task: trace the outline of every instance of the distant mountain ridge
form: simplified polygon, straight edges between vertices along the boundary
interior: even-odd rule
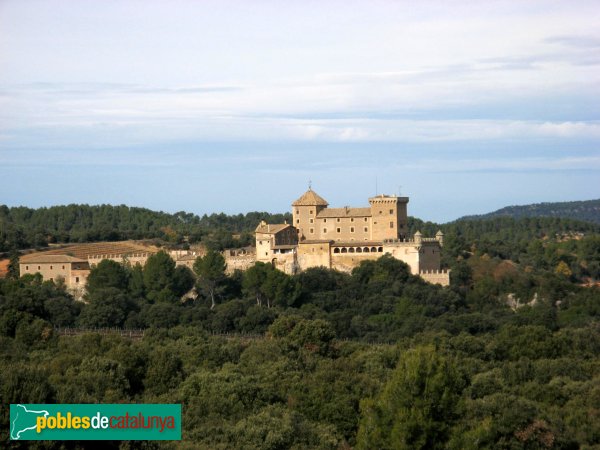
[[[474,215],[464,216],[456,220],[471,220],[488,219],[496,217],[511,217],[517,219],[527,217],[545,217],[568,218],[600,224],[600,199],[595,200],[564,202],[550,202],[533,204],[516,206],[507,206],[496,211],[481,215]]]

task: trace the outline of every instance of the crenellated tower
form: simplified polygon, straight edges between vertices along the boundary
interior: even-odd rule
[[[375,197],[370,198],[369,202],[371,206],[372,233],[371,238],[374,240],[397,239],[405,239],[408,231],[407,222],[407,205],[409,201],[409,197],[399,197],[394,195],[390,196],[381,194]]]

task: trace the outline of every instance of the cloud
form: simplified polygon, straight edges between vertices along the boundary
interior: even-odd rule
[[[566,47],[585,50],[600,49],[600,37],[591,35],[564,35],[562,36],[552,36],[545,39],[545,43],[546,42],[553,44],[559,44]]]
[[[593,120],[528,120],[518,118],[518,110],[539,100],[540,93],[523,85],[512,89],[490,89],[491,80],[481,74],[490,69],[474,69],[469,66],[452,66],[421,71],[337,74],[323,74],[311,80],[286,80],[276,83],[253,85],[148,86],[133,84],[37,84],[4,87],[5,96],[0,109],[0,132],[10,136],[1,145],[51,147],[62,145],[99,147],[116,145],[138,145],[172,141],[295,140],[337,142],[451,142],[463,140],[562,138],[598,139],[598,122]],[[503,108],[513,111],[514,119],[500,120],[492,116],[497,102],[503,102]],[[569,87],[550,84],[556,92],[568,97]],[[477,110],[476,119],[467,118],[460,120],[454,116],[467,115],[470,108]],[[462,71],[462,77],[444,77],[442,73],[453,70]],[[498,59],[492,59],[485,64],[499,64]]]
[[[510,173],[519,172],[550,172],[583,171],[600,171],[600,156],[586,156],[584,157],[559,157],[555,158],[541,157],[534,158],[530,157],[514,158],[507,159],[482,157],[481,159],[456,159],[452,160],[426,159],[412,163],[404,164],[403,168],[423,172],[447,173],[502,172]]]

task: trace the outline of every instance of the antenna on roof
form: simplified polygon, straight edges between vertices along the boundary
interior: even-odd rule
[[[308,188],[310,190],[312,190],[312,180],[309,179]]]

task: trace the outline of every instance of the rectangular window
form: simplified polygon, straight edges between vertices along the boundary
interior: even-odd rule
[[[79,277],[76,277],[75,281],[77,282],[75,283],[79,283]]]
[[[64,264],[62,267],[63,271],[65,268]]]
[[[364,227],[364,232],[368,232],[368,227]]]
[[[324,234],[327,233],[327,228],[324,228],[323,231]]]
[[[312,215],[313,213],[312,209],[311,211],[310,209],[309,214]]]
[[[337,219],[338,224],[341,220],[340,218],[337,218]]]
[[[392,222],[394,221],[390,222],[390,228],[394,228],[394,222]]]
[[[328,222],[327,221],[327,219],[323,219],[324,223]]]
[[[314,219],[312,218],[310,218],[310,223],[314,223]]]
[[[337,229],[337,233],[341,233],[341,228],[338,227]]]
[[[298,225],[300,223],[300,219],[297,219],[296,222]]]
[[[297,214],[299,214],[299,210],[297,208],[296,213]]]
[[[364,220],[366,223],[368,220],[368,218],[365,217]]]
[[[53,266],[51,264],[50,269],[51,270],[53,270]]]
[[[313,234],[314,234],[314,228],[310,228],[310,233]]]
[[[355,232],[355,228],[353,227],[351,227],[350,230],[351,233],[354,233]]]
[[[41,268],[42,267],[38,266],[38,270],[41,270]]]
[[[353,222],[354,222],[354,218],[351,218],[350,221]]]
[[[27,265],[26,268],[27,272],[29,269],[29,267]]]
[[[394,210],[392,209],[389,210],[390,214],[394,215],[392,214],[394,214]]]

